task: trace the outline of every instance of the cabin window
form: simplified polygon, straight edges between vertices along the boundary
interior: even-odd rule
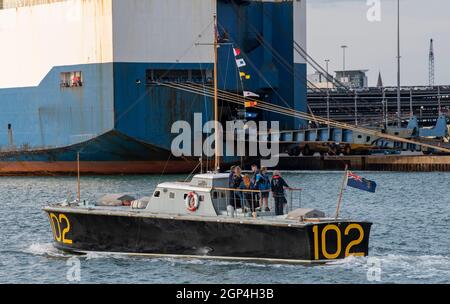
[[[362,139],[362,135],[358,135],[358,139]]]
[[[198,184],[199,187],[207,187],[207,182],[205,181],[199,181]]]
[[[369,136],[368,137],[367,135],[366,142],[370,142],[371,141],[371,137]]]
[[[170,192],[169,195],[169,199],[175,199],[175,193],[174,192]]]
[[[74,71],[70,72],[64,72],[60,74],[60,86],[63,88],[78,87],[82,87],[83,85],[83,76],[81,71]]]
[[[226,197],[226,193],[224,192],[219,193],[221,194],[221,198],[225,198]]]
[[[219,193],[215,191],[213,193],[213,199],[217,199],[219,195]]]
[[[154,193],[154,197],[157,198],[159,198],[161,193],[159,192],[161,191],[155,191]]]

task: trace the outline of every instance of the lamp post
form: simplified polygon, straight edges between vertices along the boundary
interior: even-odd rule
[[[383,89],[382,101],[383,113],[383,121],[384,129],[387,133],[388,123],[388,107],[386,97],[386,89]]]
[[[355,114],[355,125],[358,126],[358,92],[356,88],[354,90],[355,95],[354,98],[354,104],[355,110],[354,108]]]
[[[401,59],[400,38],[400,0],[397,0],[397,116],[398,126],[400,129],[401,125]]]
[[[345,79],[346,65],[346,49],[349,47],[346,45],[342,45],[341,47],[343,51],[343,79]]]
[[[440,86],[438,86],[438,115],[439,117],[442,113],[441,106],[441,97],[440,90]]]
[[[325,60],[326,66],[326,70],[327,92],[327,113],[328,131],[328,139],[330,140],[330,119],[330,97],[329,78],[329,64],[330,60],[328,59]]]

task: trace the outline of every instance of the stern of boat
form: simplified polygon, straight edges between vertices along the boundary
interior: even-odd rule
[[[351,256],[364,257],[369,255],[369,241],[372,223],[366,222],[338,222],[318,223],[313,223],[307,226],[307,234],[309,239],[311,260],[317,262],[325,262],[335,260],[344,259]]]

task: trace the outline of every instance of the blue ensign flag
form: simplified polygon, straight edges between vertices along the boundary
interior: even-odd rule
[[[348,180],[347,185],[350,187],[369,192],[374,193],[376,192],[377,185],[376,182],[368,180],[362,177],[351,172],[348,172]]]

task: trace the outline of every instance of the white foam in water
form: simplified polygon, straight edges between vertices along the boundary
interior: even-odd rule
[[[51,243],[47,243],[41,244],[36,243],[31,245],[26,249],[25,248],[24,252],[27,253],[34,255],[44,256],[61,257],[67,257],[68,255],[60,251],[54,247]]]
[[[112,254],[96,252],[90,252],[92,253],[87,253],[85,256],[86,260],[101,259],[110,258],[114,256]]]
[[[125,254],[116,253],[106,252],[89,252],[82,256],[87,260],[106,259],[114,259],[118,260],[122,259],[127,260],[131,260],[137,258],[136,256],[132,256]]]
[[[434,256],[430,255],[418,256],[392,255],[388,255],[388,256],[380,258],[382,269],[386,269],[387,273],[393,271],[396,276],[404,276],[410,278],[420,279],[450,276],[450,257],[442,256]]]
[[[341,267],[345,269],[355,269],[360,268],[364,271],[370,267],[368,262],[372,259],[379,261],[382,275],[382,282],[393,282],[409,280],[416,282],[421,279],[424,284],[426,279],[436,279],[450,277],[450,257],[444,256],[436,256],[430,255],[418,256],[396,255],[388,255],[386,256],[358,257],[350,257],[343,260],[331,262],[326,265],[330,267]]]
[[[342,267],[347,269],[360,267],[367,268],[368,259],[379,259],[382,269],[386,272],[394,276],[399,275],[426,278],[437,275],[450,275],[450,257],[429,255],[419,256],[395,255],[388,255],[386,256],[356,257],[352,256],[343,260],[333,261],[321,266],[330,267]],[[271,263],[263,263],[245,262],[237,260],[235,261],[225,261],[212,259],[178,258],[174,258],[161,256],[161,257],[148,259],[154,261],[168,262],[174,264],[183,264],[200,265],[207,264],[211,266],[216,265],[216,266],[233,265],[237,266],[241,264],[252,267],[285,267],[289,268],[294,267],[302,267],[305,265],[298,265]],[[57,249],[50,243],[36,243],[29,246],[25,251],[27,253],[40,256],[63,257],[68,257],[72,256]],[[130,258],[119,254],[94,252],[89,253],[84,256],[87,260],[95,259],[122,258]]]
[[[337,260],[330,262],[326,263],[327,266],[341,266],[350,268],[360,266],[367,264],[368,257],[359,257],[351,256],[341,260]]]
[[[430,281],[437,282],[444,282],[445,278],[450,277],[450,257],[446,256],[434,255],[413,256],[405,255],[388,255],[384,256],[358,257],[349,257],[343,260],[335,261],[320,265],[313,266],[319,271],[326,270],[337,271],[337,268],[354,271],[364,274],[369,268],[371,259],[378,260],[381,267],[381,283],[400,282],[415,282],[419,281],[424,282]],[[170,264],[171,266],[194,265],[205,265],[209,267],[214,266],[218,267],[229,266],[233,268],[239,268],[243,267],[248,268],[273,269],[285,269],[285,271],[292,271],[292,269],[301,269],[306,265],[296,264],[257,263],[246,261],[229,261],[189,258],[180,258],[164,257],[147,258],[150,263],[159,263]],[[28,247],[25,252],[33,255],[40,256],[67,258],[74,256],[66,254],[58,250],[50,243],[35,243]],[[96,253],[89,253],[84,256],[85,260],[102,259],[120,259],[124,258],[132,263],[135,257],[132,259],[128,256],[110,253]]]

